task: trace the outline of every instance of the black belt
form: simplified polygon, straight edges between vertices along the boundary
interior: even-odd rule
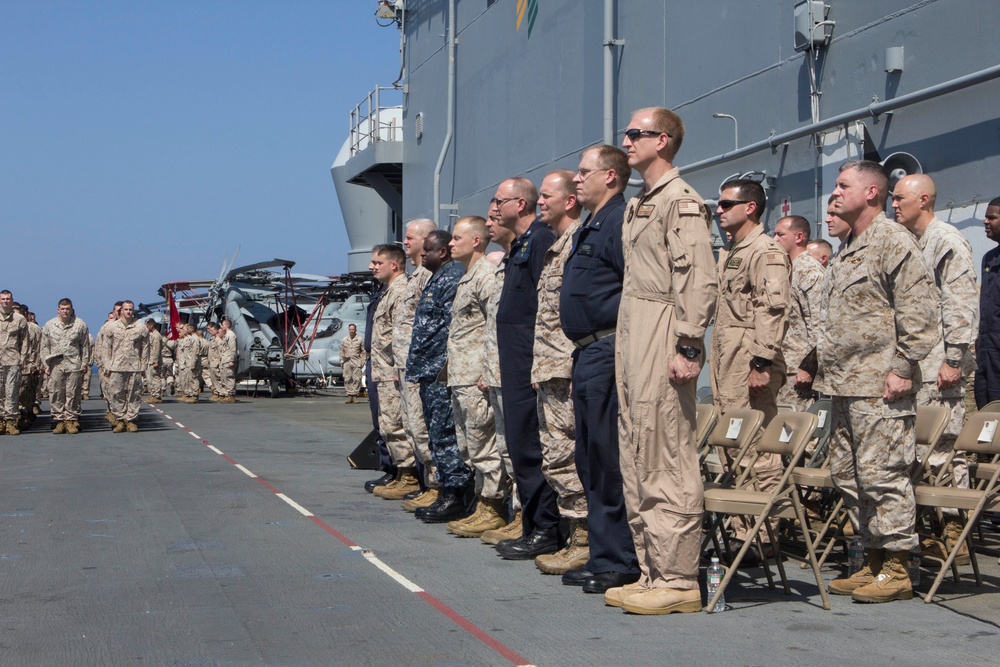
[[[578,340],[574,341],[573,342],[577,349],[582,349],[599,340],[615,334],[616,332],[616,328],[611,328],[609,329],[602,330]]]

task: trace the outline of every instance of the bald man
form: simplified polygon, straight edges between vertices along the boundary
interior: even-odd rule
[[[934,451],[918,451],[917,455],[937,474],[946,463],[956,438],[964,423],[966,378],[975,367],[971,349],[978,331],[978,290],[975,265],[970,244],[956,228],[935,216],[936,188],[932,179],[923,173],[900,178],[892,193],[892,206],[896,220],[913,234],[940,292],[941,338],[931,353],[920,364],[922,381],[917,392],[917,406],[929,405],[947,408],[952,416]],[[963,526],[956,509],[944,512],[945,521],[944,538],[949,552],[961,534]],[[969,488],[967,463],[963,452],[957,452],[952,462],[954,485],[960,488]],[[943,559],[948,557],[939,540],[924,540],[924,554]],[[956,559],[956,564],[967,564],[971,560],[964,544]]]
[[[805,249],[807,253],[821,264],[824,268],[828,265],[829,261],[833,254],[832,244],[825,239],[816,239],[809,242]]]

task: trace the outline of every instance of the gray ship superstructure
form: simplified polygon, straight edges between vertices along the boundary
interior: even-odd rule
[[[1000,81],[1000,42],[995,36],[997,4],[989,0],[856,0],[747,2],[743,0],[697,3],[684,0],[410,0],[382,4],[383,24],[400,31],[402,62],[396,88],[401,94],[401,130],[374,136],[364,113],[353,114],[352,135],[375,138],[355,145],[343,165],[346,179],[380,194],[397,219],[431,217],[447,228],[458,215],[485,214],[498,182],[511,175],[525,175],[537,183],[551,168],[576,168],[580,150],[598,143],[618,144],[633,109],[655,105],[670,107],[682,116],[688,130],[677,160],[686,179],[709,201],[725,180],[742,174],[763,181],[769,201],[764,221],[770,229],[783,214],[802,214],[812,221],[817,235],[827,236],[822,221],[839,164],[860,157],[882,161],[894,176],[923,171],[938,183],[938,216],[962,229],[974,247],[977,261],[990,246],[981,224],[987,201],[1000,193]],[[399,240],[399,228],[344,213],[347,228],[377,226],[387,241]]]

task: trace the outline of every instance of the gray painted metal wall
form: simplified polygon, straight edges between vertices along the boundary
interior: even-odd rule
[[[457,92],[454,141],[442,174],[441,203],[459,205],[455,215],[484,214],[497,184],[509,175],[525,175],[538,182],[549,169],[576,166],[579,150],[602,141],[603,2],[599,0],[537,0],[538,13],[529,37],[527,19],[517,30],[517,0],[458,0]],[[712,117],[715,112],[730,113],[738,119],[741,146],[810,124],[808,55],[793,50],[793,0],[720,0],[712,3],[683,0],[617,0],[616,33],[625,44],[618,49],[615,127],[622,132],[633,109],[654,104],[672,107],[684,118],[688,132],[677,161],[682,166],[733,150],[733,122]],[[979,255],[988,247],[981,226],[984,201],[1000,193],[1000,110],[1000,83],[996,80],[863,122],[873,144],[861,146],[861,126],[832,129],[825,137],[820,171],[816,173],[817,149],[811,136],[721,165],[686,173],[686,178],[707,198],[714,197],[723,178],[755,169],[776,177],[767,220],[773,225],[783,199],[789,199],[793,211],[814,219],[817,208],[823,210],[839,161],[873,145],[882,157],[899,150],[914,154],[939,185],[939,213],[965,229]],[[829,0],[834,28],[830,45],[821,51],[819,77],[821,119],[918,90],[1000,63],[1000,41],[996,37],[996,3],[992,0]],[[404,126],[404,217],[433,216],[433,173],[445,134],[447,85],[446,1],[408,0],[406,23]],[[903,46],[905,67],[901,73],[884,72],[885,48]],[[423,113],[423,138],[414,141],[414,117]]]

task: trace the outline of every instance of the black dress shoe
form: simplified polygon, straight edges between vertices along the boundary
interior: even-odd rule
[[[382,486],[387,484],[395,479],[395,474],[389,473],[387,472],[379,478],[367,481],[364,485],[364,489],[369,493],[373,493],[374,489],[378,486]]]
[[[585,569],[581,568],[567,571],[562,576],[562,583],[565,585],[578,586],[582,586],[585,581],[593,577],[594,573]]]
[[[640,577],[639,573],[606,572],[595,574],[589,579],[582,584],[584,592],[588,593],[603,594],[609,589],[624,586],[638,581]]]
[[[452,488],[445,488],[437,502],[425,508],[417,508],[426,510],[419,514],[419,519],[426,523],[442,523],[466,517],[470,514],[465,500],[457,490]]]
[[[538,555],[555,553],[560,547],[560,538],[558,525],[550,528],[536,528],[530,535],[511,540],[505,540],[496,545],[496,550],[502,558],[510,560],[524,560],[533,559]]]

